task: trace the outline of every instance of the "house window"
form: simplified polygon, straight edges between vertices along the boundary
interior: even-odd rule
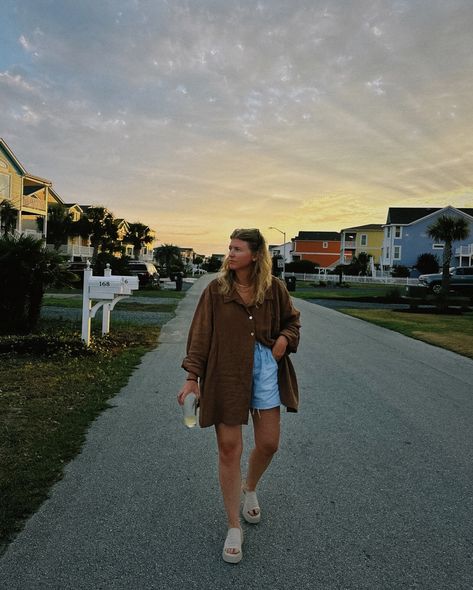
[[[0,197],[6,198],[10,198],[10,176],[6,174],[2,173],[0,173]]]
[[[388,245],[386,248],[386,260],[389,260],[390,258],[390,248]]]
[[[391,228],[389,225],[387,228],[387,238],[390,238],[391,236]]]
[[[401,258],[401,246],[394,246],[393,257],[394,260],[400,260]]]
[[[367,246],[368,244],[368,238],[367,234],[361,234],[360,239],[360,245],[363,246]]]
[[[444,248],[444,244],[439,243],[435,243],[432,245],[432,249],[435,249],[440,250]]]
[[[328,242],[323,242],[323,248],[328,248]]]
[[[402,230],[401,226],[395,226],[395,232],[394,237],[397,238],[401,238],[402,236]]]

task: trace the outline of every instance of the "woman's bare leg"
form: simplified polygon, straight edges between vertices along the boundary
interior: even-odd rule
[[[241,469],[240,464],[243,444],[242,441],[242,429],[240,425],[234,426],[230,426],[223,424],[217,424],[216,429],[219,457],[219,479],[225,508],[228,520],[228,528],[240,528],[240,523],[239,514],[241,486]]]
[[[247,491],[255,491],[258,482],[270,463],[279,446],[280,430],[280,407],[267,410],[256,411],[252,413],[254,432],[255,446],[250,455],[246,484]]]

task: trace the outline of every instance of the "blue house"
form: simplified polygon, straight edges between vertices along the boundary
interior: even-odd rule
[[[441,264],[444,244],[434,242],[427,234],[427,230],[440,216],[445,215],[453,217],[462,217],[468,222],[470,229],[470,235],[465,241],[453,243],[453,249],[452,266],[473,266],[473,208],[456,208],[452,206],[447,206],[443,208],[407,208],[395,207],[389,208],[386,222],[383,226],[384,232],[382,255],[383,270],[391,270],[393,266],[400,265],[412,268],[415,264],[419,255],[425,253],[436,254]]]

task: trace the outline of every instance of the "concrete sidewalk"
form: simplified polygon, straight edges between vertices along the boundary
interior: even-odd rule
[[[66,467],[64,479],[53,488],[50,498],[28,522],[24,530],[10,546],[0,562],[0,588],[10,590],[63,589],[200,587],[200,582],[193,581],[195,559],[208,558],[208,545],[215,544],[216,559],[224,528],[215,473],[215,450],[213,430],[189,430],[184,427],[176,396],[186,373],[180,368],[190,319],[198,297],[209,278],[205,277],[193,286],[178,307],[176,317],[162,329],[159,347],[145,356],[127,384],[111,402],[113,408],[104,412],[92,425],[80,455]]]

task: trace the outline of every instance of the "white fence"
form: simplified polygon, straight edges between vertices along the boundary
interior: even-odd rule
[[[362,276],[342,275],[342,281],[348,283],[373,284],[400,285],[418,285],[419,283],[418,278],[404,278],[387,276],[383,277]],[[320,282],[318,281],[336,283],[340,281],[339,275],[335,274],[319,274],[297,273],[286,273],[286,276],[295,276],[297,280],[305,281]]]
[[[35,230],[28,229],[24,229],[20,231],[15,229],[12,233],[17,237],[22,237],[20,236],[35,238],[33,239],[40,240],[44,239],[44,237],[42,233]]]

